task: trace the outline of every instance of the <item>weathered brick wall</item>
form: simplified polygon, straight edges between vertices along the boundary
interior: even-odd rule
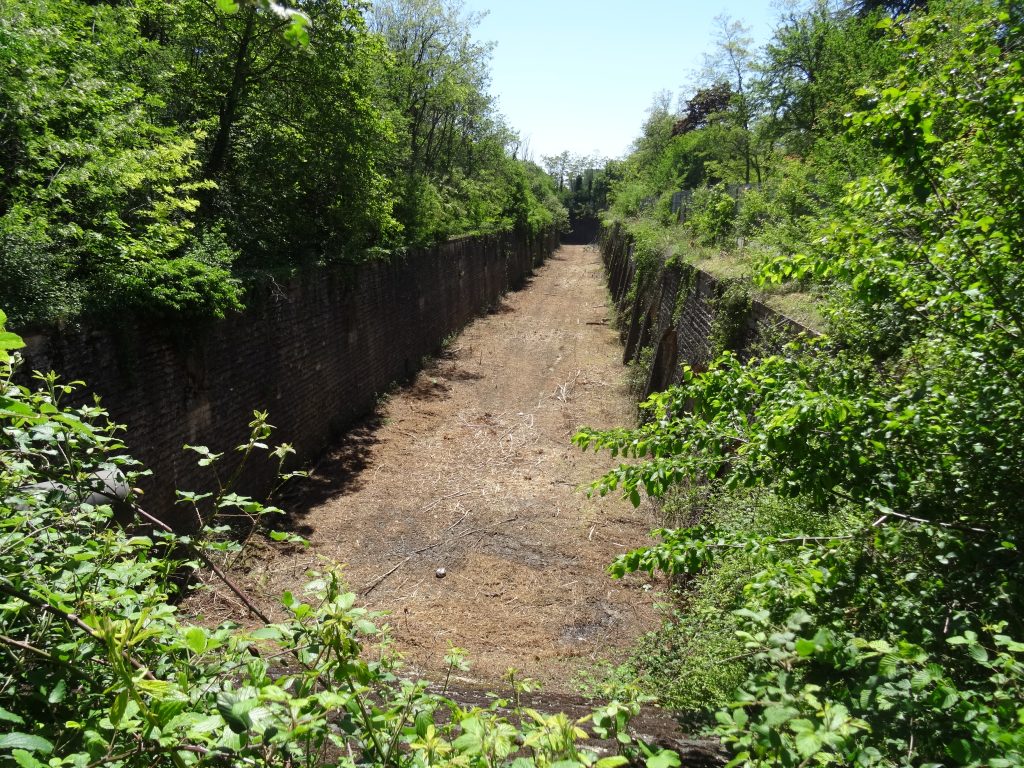
[[[728,322],[729,333],[723,345],[737,354],[741,359],[749,357],[758,347],[813,331],[752,298],[742,317],[725,319],[722,315],[727,284],[690,265],[678,263],[664,266],[631,293],[636,270],[631,239],[621,226],[613,225],[602,230],[601,247],[611,293],[623,322],[620,331],[624,347],[624,363],[638,359],[645,348],[652,347],[654,357],[644,394],[662,390],[681,380],[681,369],[684,363],[700,371],[711,361],[714,332]]]
[[[80,379],[89,383],[82,397],[98,394],[115,421],[128,425],[124,440],[132,454],[153,470],[153,477],[143,482],[146,508],[172,522],[183,523],[181,507],[173,506],[174,489],[209,490],[210,472],[196,467],[196,455],[182,451],[183,444],[206,445],[215,451],[229,451],[246,437],[254,408],[269,411],[276,441],[293,443],[302,462],[316,457],[347,425],[372,410],[378,393],[418,371],[422,357],[436,351],[445,339],[522,282],[558,244],[554,233],[533,238],[511,234],[460,239],[387,262],[371,263],[349,271],[314,270],[285,285],[250,298],[248,309],[193,334],[173,328],[152,328],[130,320],[115,330],[56,331],[26,336],[25,370],[56,370],[64,380]],[[265,490],[272,477],[265,462],[248,471],[242,488],[254,494]]]

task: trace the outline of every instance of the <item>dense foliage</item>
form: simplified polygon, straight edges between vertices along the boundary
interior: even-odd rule
[[[556,185],[556,191],[559,199],[566,209],[571,222],[596,221],[601,213],[608,205],[609,177],[606,168],[616,162],[598,156],[584,155],[564,151],[556,155],[542,157],[543,166]]]
[[[818,4],[783,25],[760,66],[776,100],[751,132],[776,132],[787,158],[761,161],[766,174],[776,162],[778,184],[795,175],[813,192],[834,186],[838,166],[816,178],[812,173],[838,157],[856,157],[847,170],[858,172],[836,204],[801,212],[802,252],[774,243],[758,272],[761,281],[809,280],[826,290],[829,334],[744,363],[726,352],[704,373],[684,368],[684,381],[644,403],[648,418],[639,428],[580,432],[578,444],[640,459],[616,468],[597,483],[596,491],[674,496],[675,525],[656,532],[660,543],[619,558],[612,572],[653,571],[691,579],[666,653],[670,670],[684,679],[666,684],[678,703],[716,705],[715,730],[734,751],[734,765],[847,765],[1007,766],[1024,764],[1024,558],[1024,447],[1019,426],[1024,422],[1024,224],[1024,167],[1024,30],[1018,6],[1005,2],[948,0],[901,17],[846,13]],[[820,36],[821,79],[791,65]],[[842,90],[853,76],[863,78],[840,136]],[[653,160],[667,159],[695,130],[663,143]],[[617,205],[633,199],[640,174],[618,187]],[[877,65],[850,71],[844,57],[854,54]],[[743,152],[732,154],[733,179],[744,168]],[[775,209],[753,236],[767,232]]]
[[[448,0],[398,0],[369,9],[361,0],[327,0],[302,4],[302,16],[261,8],[260,4],[185,0],[141,0],[131,3],[72,0],[3,0],[0,23],[0,302],[15,324],[43,323],[90,314],[108,317],[128,310],[160,320],[218,317],[239,306],[245,282],[310,264],[359,261],[401,248],[473,232],[554,226],[564,214],[545,175],[515,158],[516,135],[502,123],[487,92],[488,47],[472,41],[473,20]]]

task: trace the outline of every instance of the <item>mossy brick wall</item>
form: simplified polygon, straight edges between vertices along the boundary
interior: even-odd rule
[[[621,225],[613,224],[602,228],[601,249],[611,294],[622,321],[620,331],[624,347],[624,362],[628,363],[639,358],[642,348],[653,347],[653,360],[644,394],[660,391],[681,380],[681,370],[684,363],[698,370],[704,369],[715,354],[716,331],[727,323],[731,332],[723,345],[745,360],[759,347],[776,344],[802,333],[815,332],[752,298],[737,317],[723,317],[728,301],[724,299],[729,285],[690,265],[678,263],[663,266],[631,292],[636,272],[631,238]]]
[[[124,441],[133,455],[154,471],[143,483],[145,508],[178,525],[187,525],[181,506],[174,506],[174,489],[210,490],[210,470],[196,467],[195,454],[181,450],[184,444],[206,445],[215,451],[229,451],[246,437],[253,410],[269,410],[275,442],[288,441],[298,450],[297,464],[315,459],[343,429],[372,410],[380,392],[417,372],[423,357],[437,351],[446,337],[499,301],[503,293],[518,286],[558,245],[554,233],[533,237],[510,233],[461,239],[386,262],[369,263],[348,271],[316,270],[250,298],[246,311],[194,331],[171,327],[155,328],[131,320],[115,330],[55,331],[26,335],[25,370],[56,370],[63,379],[88,382],[79,399],[98,394],[116,422],[127,425]],[[256,462],[243,479],[243,491],[264,493],[272,477],[269,463]]]

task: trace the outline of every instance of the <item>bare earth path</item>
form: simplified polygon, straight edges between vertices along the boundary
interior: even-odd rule
[[[643,543],[654,521],[619,498],[589,499],[581,489],[611,464],[607,455],[584,454],[569,442],[580,424],[602,427],[628,424],[633,417],[616,335],[607,322],[610,315],[598,253],[589,247],[564,246],[539,270],[526,289],[508,295],[494,312],[475,321],[451,343],[445,355],[383,403],[377,416],[352,432],[318,467],[298,500],[297,527],[312,541],[312,549],[289,555],[272,555],[250,574],[268,597],[302,586],[304,571],[322,555],[345,563],[348,582],[370,608],[390,612],[398,649],[406,654],[410,671],[436,678],[450,644],[467,648],[473,668],[463,683],[493,685],[511,665],[545,683],[547,690],[569,690],[575,673],[601,659],[616,660],[637,636],[656,624],[649,587],[639,578],[615,582],[604,571],[615,555]]]

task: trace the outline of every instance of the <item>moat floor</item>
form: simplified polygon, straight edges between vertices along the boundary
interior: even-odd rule
[[[472,323],[408,385],[383,398],[376,414],[351,431],[317,466],[308,483],[284,505],[312,547],[287,551],[261,549],[245,565],[244,581],[271,607],[283,590],[300,590],[308,572],[324,558],[344,563],[346,579],[366,607],[387,612],[398,650],[407,658],[407,673],[437,679],[450,645],[466,648],[472,670],[459,676],[460,684],[494,686],[509,667],[541,681],[549,691],[570,691],[579,675],[602,661],[617,661],[640,634],[656,626],[655,586],[636,576],[616,582],[604,570],[617,554],[644,544],[655,522],[651,513],[617,497],[587,499],[585,487],[615,463],[607,454],[584,453],[569,442],[579,426],[607,427],[632,425],[634,417],[598,252],[587,246],[562,246],[520,291],[508,294],[500,306]],[[212,610],[212,594],[200,599]]]

